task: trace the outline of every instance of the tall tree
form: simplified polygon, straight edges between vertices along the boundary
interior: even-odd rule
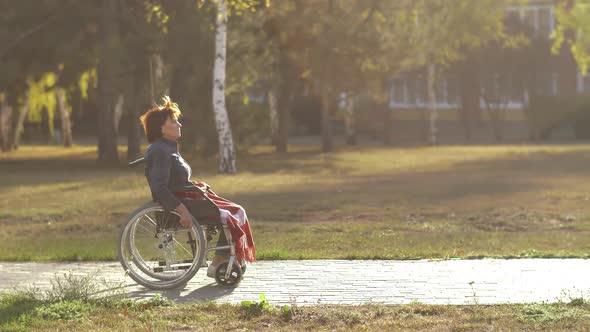
[[[436,82],[436,73],[435,66],[445,66],[464,57],[465,53],[472,49],[480,48],[495,40],[508,40],[509,36],[505,34],[503,21],[505,16],[504,9],[510,0],[481,0],[476,2],[471,0],[459,0],[451,2],[443,0],[416,0],[410,5],[408,15],[414,17],[414,28],[412,32],[415,48],[415,55],[410,62],[426,68],[428,80],[427,88],[429,120],[428,140],[430,144],[437,144],[437,121],[436,96],[434,89]]]
[[[28,84],[23,97],[23,105],[19,113],[17,121],[12,134],[12,146],[16,149],[19,147],[20,143],[21,132],[23,131],[24,126],[24,122],[26,118],[29,113],[30,107],[29,108],[30,102],[29,103],[30,95],[30,89]]]
[[[215,121],[218,134],[219,154],[219,171],[222,173],[232,174],[236,173],[235,154],[232,132],[226,107],[225,94],[226,70],[226,58],[227,52],[226,48],[227,38],[227,8],[225,0],[218,0],[217,5],[217,15],[215,29],[215,57],[213,82],[213,108],[215,116]]]
[[[120,60],[119,56],[120,48],[119,22],[118,9],[119,1],[115,0],[103,0],[101,11],[101,23],[102,43],[100,49],[100,58],[98,68],[99,103],[100,107],[98,126],[98,163],[104,165],[111,165],[120,163],[117,150],[117,140],[114,117],[117,94],[117,75],[120,70]]]

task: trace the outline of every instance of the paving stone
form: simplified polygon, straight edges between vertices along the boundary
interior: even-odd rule
[[[205,276],[204,270],[197,273],[184,289],[165,291],[153,291],[138,285],[125,275],[120,265],[115,262],[45,263],[0,262],[0,291],[9,291],[15,288],[32,287],[49,288],[51,278],[70,272],[78,276],[92,276],[108,285],[117,286],[122,285],[130,297],[140,299],[149,298],[158,293],[177,302],[191,302],[210,301],[238,303],[244,300],[258,300],[259,294],[264,293],[270,302],[277,305],[288,304],[308,305],[323,304],[363,304],[367,303],[404,304],[415,301],[432,304],[486,304],[566,301],[575,297],[590,297],[590,260],[578,259],[516,259],[510,260],[484,259],[478,260],[358,261],[344,260],[280,261],[263,261],[250,265],[241,284],[236,288],[228,289],[217,286],[213,280]]]

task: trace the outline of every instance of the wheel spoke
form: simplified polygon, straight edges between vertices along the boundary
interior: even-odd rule
[[[157,222],[152,219],[148,214],[143,215],[154,225],[152,226],[156,226],[157,228]]]
[[[193,253],[191,252],[175,238],[174,237],[174,242],[183,250],[190,256],[188,257],[192,257],[193,255]]]
[[[196,263],[205,252],[206,241],[200,228],[185,230],[172,229],[178,222],[178,215],[174,212],[167,212],[161,207],[152,205],[143,210],[139,210],[125,228],[121,235],[119,246],[120,250],[120,257],[123,267],[136,282],[149,288],[160,289],[168,289],[177,287],[186,283],[197,271],[200,267]]]

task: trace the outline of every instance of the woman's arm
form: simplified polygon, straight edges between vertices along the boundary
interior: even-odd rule
[[[150,189],[155,200],[163,206],[168,211],[176,211],[180,216],[180,222],[183,227],[188,228],[192,223],[192,217],[185,205],[177,198],[173,194],[168,187],[172,164],[170,154],[161,149],[156,149],[150,153],[148,160],[148,169],[147,176]]]
[[[168,211],[173,211],[181,204],[180,200],[176,198],[169,188],[169,182],[172,164],[171,155],[162,149],[155,149],[148,155],[148,160],[147,177],[149,186],[155,201],[159,203]]]

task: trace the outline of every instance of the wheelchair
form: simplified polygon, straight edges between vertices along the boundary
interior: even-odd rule
[[[198,272],[201,267],[208,267],[207,260],[211,252],[219,250],[229,251],[228,259],[217,266],[215,273],[215,279],[218,285],[225,287],[236,287],[242,279],[246,268],[245,262],[237,262],[234,242],[228,227],[221,222],[219,209],[205,194],[204,190],[197,187],[189,190],[199,192],[204,199],[198,200],[182,200],[193,217],[193,225],[188,229],[180,226],[180,216],[174,211],[167,211],[158,203],[151,201],[146,203],[130,214],[124,223],[118,242],[118,257],[123,268],[134,281],[147,288],[155,290],[164,290],[184,287],[193,276]],[[130,167],[144,163],[143,157],[130,163]],[[221,234],[225,235],[227,245],[218,245]],[[211,188],[205,189],[212,193]]]

